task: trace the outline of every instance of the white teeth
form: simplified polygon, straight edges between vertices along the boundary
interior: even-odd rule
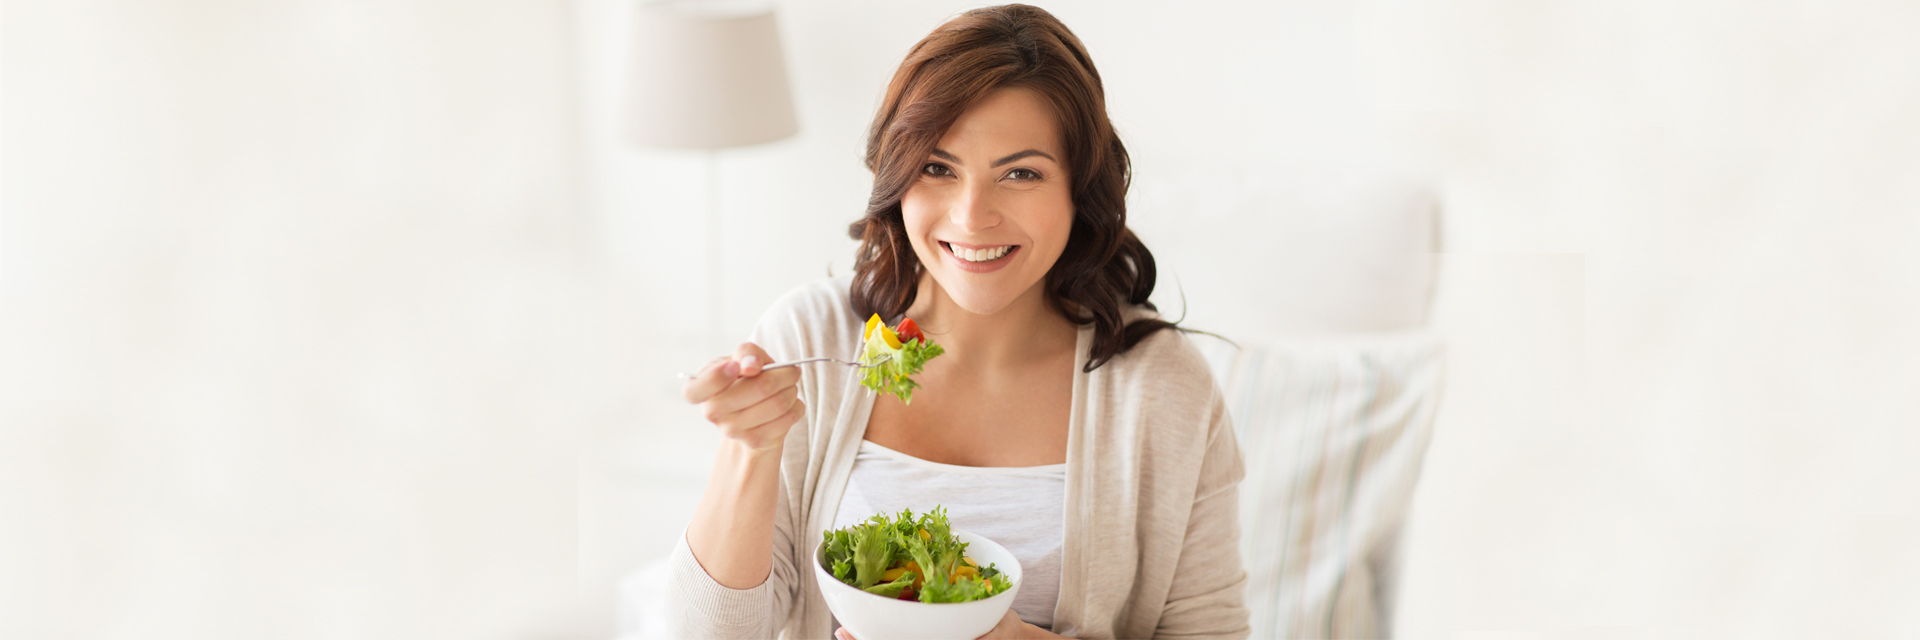
[[[995,247],[984,249],[970,249],[949,245],[957,257],[972,262],[984,262],[994,260],[1003,256],[1011,249],[1011,245]]]

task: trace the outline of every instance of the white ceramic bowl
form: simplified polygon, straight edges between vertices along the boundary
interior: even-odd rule
[[[822,548],[817,544],[813,556],[814,572],[824,598],[835,618],[858,640],[970,640],[984,634],[996,625],[1010,607],[1021,585],[1022,569],[1017,559],[1002,546],[990,540],[963,530],[954,529],[953,533],[961,542],[968,543],[966,554],[983,567],[992,564],[1007,577],[1012,585],[1008,590],[982,600],[960,603],[925,603],[888,598],[866,592],[838,580],[821,563]]]

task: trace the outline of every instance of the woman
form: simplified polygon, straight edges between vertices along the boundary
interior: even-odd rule
[[[1078,39],[1051,15],[1029,5],[973,10],[943,25],[912,49],[892,80],[870,132],[865,163],[876,177],[866,214],[850,231],[861,243],[853,276],[810,285],[786,296],[763,318],[752,341],[710,364],[686,384],[684,392],[726,436],[694,518],[670,561],[678,637],[844,638],[814,583],[811,554],[822,533],[877,514],[945,506],[953,523],[1006,545],[1027,569],[1014,605],[986,638],[1247,636],[1235,513],[1241,461],[1220,396],[1198,352],[1146,302],[1155,282],[1153,257],[1124,224],[1129,158],[1107,119],[1099,77]],[[911,404],[861,388],[853,371],[835,364],[760,371],[762,364],[817,355],[852,357],[871,313],[894,323],[911,316],[947,354],[927,362]]]

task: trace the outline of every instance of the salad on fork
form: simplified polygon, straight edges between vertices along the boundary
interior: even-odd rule
[[[921,372],[927,361],[945,353],[940,345],[932,344],[913,320],[909,318],[903,319],[896,330],[887,326],[875,313],[866,323],[863,333],[863,343],[859,360],[863,367],[861,384],[879,393],[890,393],[900,398],[903,403],[910,403],[914,389],[921,386],[909,377]]]

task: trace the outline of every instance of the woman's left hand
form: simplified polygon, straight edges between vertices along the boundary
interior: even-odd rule
[[[1056,638],[1063,637],[1050,634],[1035,626],[1026,623],[1010,608],[995,627],[982,636],[977,640],[1022,640],[1052,637]]]
[[[1042,638],[1064,638],[1064,636],[1055,635],[1025,622],[1010,608],[995,627],[976,640],[1026,640]],[[836,637],[840,640],[857,640],[845,627],[836,630]]]

